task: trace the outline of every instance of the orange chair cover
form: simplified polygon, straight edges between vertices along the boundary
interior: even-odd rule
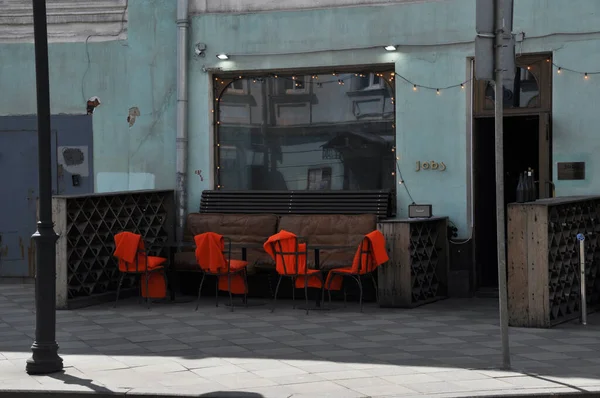
[[[374,271],[380,265],[389,260],[385,245],[385,238],[380,231],[376,230],[366,235],[359,246],[354,257],[352,267],[334,269],[328,274],[326,282],[326,287],[331,290],[340,290],[342,285],[343,277],[340,273],[355,275],[363,275]]]
[[[225,245],[223,236],[212,232],[207,232],[194,237],[196,245],[196,249],[195,253],[198,264],[203,270],[213,274],[227,274],[227,259],[223,252]],[[231,293],[236,294],[246,294],[247,290],[244,278],[241,274],[230,275],[231,281]],[[231,272],[238,271],[247,266],[248,262],[239,260],[231,260],[229,266]],[[218,289],[222,291],[229,291],[228,280],[228,276],[223,275],[218,277]]]
[[[142,273],[146,271],[146,267],[150,271],[162,268],[167,259],[159,257],[149,256],[142,253],[138,255],[138,251],[144,250],[144,243],[140,235],[129,232],[122,232],[115,235],[114,239],[115,243],[115,250],[113,254],[118,260],[120,272],[133,273]],[[149,298],[162,298],[166,297],[166,277],[162,274],[155,273],[148,276],[148,282]],[[142,285],[142,297],[147,297],[145,276],[140,282]],[[136,266],[136,255],[137,257],[137,269]]]
[[[320,271],[316,270],[308,269],[307,264],[307,257],[306,255],[307,247],[305,243],[299,243],[296,249],[297,236],[289,231],[281,230],[280,232],[272,236],[264,243],[263,248],[274,260],[276,264],[276,271],[281,275],[294,275],[297,270],[298,277],[295,282],[295,288],[304,288],[306,284],[309,288],[322,288],[322,281],[319,277]],[[283,252],[293,252],[297,251],[303,254],[280,254],[276,255],[273,247],[278,241],[281,246],[276,248]],[[296,260],[298,262],[296,271]],[[308,278],[304,277],[308,274]]]
[[[147,297],[154,299],[162,299],[166,297],[167,291],[166,284],[166,280],[164,274],[157,272],[153,272],[142,277],[141,286],[142,293],[142,297],[146,298]],[[148,278],[148,288],[149,294],[146,293],[146,282],[145,278]]]

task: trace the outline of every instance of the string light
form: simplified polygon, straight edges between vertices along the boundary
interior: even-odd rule
[[[590,76],[593,75],[600,75],[600,71],[592,72],[588,72],[580,71],[573,69],[567,68],[563,66],[560,66],[556,64],[549,59],[546,61],[552,63],[552,66],[556,68],[556,70],[557,74],[561,74],[564,71],[575,74],[583,75],[584,80],[589,80]]]
[[[436,89],[436,94],[439,95],[440,95],[440,90],[438,89]]]

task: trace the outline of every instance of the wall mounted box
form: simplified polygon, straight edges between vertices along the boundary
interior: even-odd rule
[[[413,205],[409,205],[409,218],[431,218],[432,216],[432,205],[427,205],[419,204],[421,205],[414,204]]]

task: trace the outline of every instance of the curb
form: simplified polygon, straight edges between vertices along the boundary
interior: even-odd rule
[[[100,398],[107,398],[124,397],[129,396],[135,398],[189,398],[193,397],[200,398],[264,398],[264,396],[257,393],[233,391],[229,392],[225,391],[220,391],[200,394],[196,395],[184,394],[166,394],[162,393],[152,394],[142,393],[142,394],[118,392],[93,392],[53,391],[23,390],[4,391],[0,390],[0,398]],[[503,395],[481,395],[482,398],[551,398],[561,397],[578,398],[600,397],[597,392],[557,392],[555,393],[543,393],[523,394],[515,395],[511,394]],[[468,392],[464,397],[469,397]]]
[[[24,390],[0,391],[0,398],[93,398],[108,398],[123,397],[146,398],[190,398],[194,397],[199,398],[264,398],[262,394],[247,392],[238,392],[234,391],[230,392],[225,391],[221,392],[220,391],[200,394],[196,395],[184,394],[166,394],[162,393],[152,394],[141,393],[143,394],[116,392],[84,392],[62,391],[50,391]]]

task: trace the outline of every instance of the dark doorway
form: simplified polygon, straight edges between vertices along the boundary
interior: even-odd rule
[[[497,270],[496,225],[495,141],[494,118],[479,118],[474,120],[474,155],[473,159],[474,181],[474,207],[476,241],[475,257],[476,265],[477,285],[479,289],[497,288],[498,280]],[[536,178],[539,174],[540,160],[540,148],[544,147],[540,142],[540,116],[514,116],[504,118],[504,176],[505,204],[516,201],[516,189],[520,173],[530,168],[534,169]]]

